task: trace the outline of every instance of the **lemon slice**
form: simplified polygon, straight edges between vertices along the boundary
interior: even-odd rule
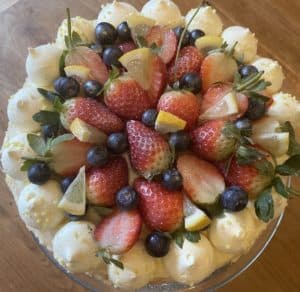
[[[185,121],[174,115],[170,113],[163,111],[159,111],[155,124],[155,130],[163,134],[175,132],[182,130],[186,127],[186,121]]]
[[[77,117],[71,124],[70,126],[70,130],[71,132],[79,141],[89,143],[95,144],[99,144],[100,145],[105,143],[107,139],[107,135],[101,131],[94,127],[86,123]]]
[[[184,218],[185,229],[188,231],[198,231],[205,228],[206,227],[211,223],[211,219],[207,216],[205,212],[198,208],[186,197],[185,196],[184,203],[184,210],[185,220]]]
[[[82,166],[78,174],[74,180],[68,188],[65,193],[58,205],[58,207],[62,209],[66,212],[73,215],[79,215],[77,216],[83,215],[85,214],[86,204],[86,185],[85,166]]]
[[[83,80],[88,79],[90,73],[90,69],[88,67],[80,65],[72,65],[65,67],[64,70],[67,77],[77,76],[78,77]]]
[[[222,118],[235,114],[239,112],[238,104],[237,102],[236,95],[232,92],[230,92],[224,96],[217,104],[210,108],[198,118],[201,120],[208,120]]]
[[[207,35],[209,36],[204,36],[197,39],[195,43],[196,47],[200,50],[206,53],[212,50],[216,49],[221,48],[222,44],[223,44],[223,40],[221,37],[217,36],[211,36]]]
[[[143,89],[148,90],[150,86],[150,71],[149,69],[151,65],[151,60],[153,56],[150,48],[141,48],[139,49],[133,50],[123,55],[119,60],[123,66],[127,69],[129,76],[136,80],[141,85]]]
[[[145,36],[149,31],[151,27],[155,25],[155,20],[149,18],[137,13],[133,13],[128,16],[126,21],[127,21],[128,26],[130,27],[133,39],[136,40],[137,36]]]

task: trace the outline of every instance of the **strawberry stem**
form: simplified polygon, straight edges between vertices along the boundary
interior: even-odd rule
[[[253,88],[260,80],[260,79],[264,73],[264,71],[262,71],[258,73],[255,73],[251,75],[243,80],[241,80],[241,82],[237,84],[235,84],[234,88],[237,92],[241,92],[246,90],[248,91],[250,90],[251,92],[251,88]]]

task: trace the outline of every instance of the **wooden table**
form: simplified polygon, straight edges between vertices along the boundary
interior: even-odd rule
[[[34,5],[30,5],[28,0],[22,0],[15,6],[7,10],[0,18],[0,85],[1,106],[0,125],[0,137],[2,141],[7,122],[6,114],[7,97],[20,87],[24,78],[24,62],[26,54],[26,47],[32,46],[47,42],[55,37],[55,27],[49,27],[48,23],[53,23],[53,18],[59,23],[64,16],[64,7],[71,7],[74,14],[89,18],[95,17],[100,5],[96,0],[58,1],[47,1],[49,8],[45,11],[41,6],[47,0],[39,0],[31,1]],[[212,2],[218,10],[226,25],[237,24],[250,27],[256,34],[260,42],[260,54],[275,57],[283,65],[286,77],[285,89],[300,97],[300,2],[296,0],[263,0],[259,1],[241,0],[217,0]],[[6,292],[11,291],[37,292],[56,291],[83,291],[83,289],[73,282],[65,275],[52,265],[36,244],[18,216],[14,202],[3,180],[0,180],[1,192],[0,211],[0,291]],[[291,200],[284,219],[279,231],[265,252],[251,268],[234,281],[220,291],[264,291],[280,292],[284,291],[293,292],[300,291],[300,210],[300,200]],[[177,1],[184,14],[189,7],[196,6],[199,1]],[[140,8],[145,1],[127,1],[136,4]],[[14,44],[16,39],[20,45],[17,48]],[[5,6],[8,1],[15,2],[14,0],[5,0]]]

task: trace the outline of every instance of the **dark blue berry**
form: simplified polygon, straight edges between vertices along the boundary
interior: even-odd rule
[[[88,80],[83,84],[83,88],[85,96],[92,98],[96,98],[99,97],[100,94],[99,94],[103,87],[98,81],[94,80]]]
[[[119,59],[123,54],[123,53],[121,49],[117,47],[109,47],[105,49],[103,53],[103,57],[102,57],[104,62],[107,66],[111,66],[113,65],[117,67],[121,67],[122,66],[120,62],[119,63]]]
[[[177,190],[181,190],[182,188],[182,177],[178,170],[176,169],[171,169],[163,172],[162,177],[162,184],[166,189],[174,191]]]
[[[144,112],[142,116],[142,120],[143,124],[147,125],[145,126],[154,127],[155,125],[155,123],[158,113],[156,109],[149,109]]]
[[[201,37],[205,36],[205,34],[202,30],[198,29],[196,29],[190,32],[190,43],[191,45],[195,45],[196,40]]]
[[[251,65],[245,65],[241,67],[240,66],[239,73],[243,79],[244,78],[245,78],[255,73],[258,73],[259,72],[257,68],[255,66]]]
[[[87,156],[87,160],[90,165],[96,167],[101,167],[105,165],[108,161],[108,153],[106,148],[98,146],[95,146],[88,151]]]
[[[68,188],[75,178],[76,177],[67,177],[63,179],[62,179],[60,183],[61,189],[64,194]]]
[[[247,206],[248,200],[248,196],[247,192],[240,187],[238,186],[231,186],[233,187],[228,187],[221,195],[221,196],[220,200],[223,208],[230,211],[235,212],[241,211],[242,210]]]
[[[188,90],[194,93],[194,94],[198,94],[201,90],[202,86],[202,83],[199,74],[195,73],[187,73],[180,79],[179,84],[179,88]]]
[[[251,120],[257,120],[261,118],[265,115],[266,111],[266,105],[264,101],[260,99],[256,98],[249,98],[249,103],[247,111],[245,114],[246,117]]]
[[[252,134],[252,125],[251,121],[247,118],[239,118],[235,123],[236,128],[240,131],[240,133],[244,136],[250,137]]]
[[[153,257],[164,257],[169,252],[171,240],[167,235],[159,231],[154,231],[147,236],[145,242],[145,247],[148,253]]]
[[[44,138],[52,138],[57,136],[59,130],[59,126],[56,124],[46,124],[48,125],[44,125],[41,127],[42,133]]]
[[[113,25],[109,24],[111,23],[102,22],[98,24],[97,25],[95,30],[96,38],[97,42],[102,45],[110,45],[114,44],[117,39],[118,35],[116,30]]]
[[[121,23],[120,23],[117,28],[117,30],[118,36],[121,41],[128,41],[132,39],[131,35],[131,31],[129,27],[127,22],[125,21]]]
[[[183,38],[181,46],[182,47],[188,46],[190,43],[190,35],[189,31],[186,31]],[[179,26],[173,29],[173,30],[176,36],[178,41],[179,41],[184,30],[184,28]]]
[[[36,162],[38,163],[34,163],[28,170],[28,173],[27,173],[29,181],[34,184],[41,185],[45,183],[50,179],[51,175],[51,171],[47,164],[44,162]]]
[[[172,133],[169,138],[169,144],[177,151],[184,151],[188,149],[190,145],[190,138],[189,134],[183,131],[179,131],[181,132]]]
[[[110,134],[107,141],[107,145],[108,149],[116,154],[120,154],[125,152],[128,148],[128,143],[127,136],[123,133],[119,132],[121,133],[116,133]]]
[[[59,94],[66,99],[78,96],[80,89],[80,85],[77,80],[71,77],[61,77],[57,79],[56,79],[54,83],[54,87],[57,93]]]
[[[137,205],[138,200],[138,196],[134,189],[128,185],[117,192],[116,197],[116,203],[119,208],[123,210],[130,210],[136,207]]]

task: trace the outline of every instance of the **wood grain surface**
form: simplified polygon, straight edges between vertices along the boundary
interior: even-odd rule
[[[80,15],[90,19],[95,18],[101,1],[87,0],[48,1],[44,0],[21,0],[0,15],[0,94],[1,98],[0,137],[2,141],[7,124],[6,112],[7,98],[22,85],[25,75],[24,63],[27,52],[26,48],[54,40],[56,28],[53,23],[59,24],[64,17],[65,7],[71,7],[73,15]],[[255,31],[259,41],[259,55],[275,57],[283,66],[286,77],[284,89],[299,97],[300,96],[300,0],[217,0],[212,2],[221,15],[225,25],[237,24],[246,26]],[[73,282],[53,265],[41,251],[19,218],[13,199],[2,178],[0,184],[1,195],[0,200],[0,292],[15,291],[33,292],[60,291],[85,291]],[[284,219],[277,234],[267,249],[255,264],[235,280],[219,291],[250,291],[263,292],[267,291],[278,292],[282,291],[295,292],[300,291],[300,200],[291,200]],[[189,8],[197,5],[199,1],[179,1],[175,1],[181,8],[184,14]],[[127,1],[141,8],[146,1]]]

